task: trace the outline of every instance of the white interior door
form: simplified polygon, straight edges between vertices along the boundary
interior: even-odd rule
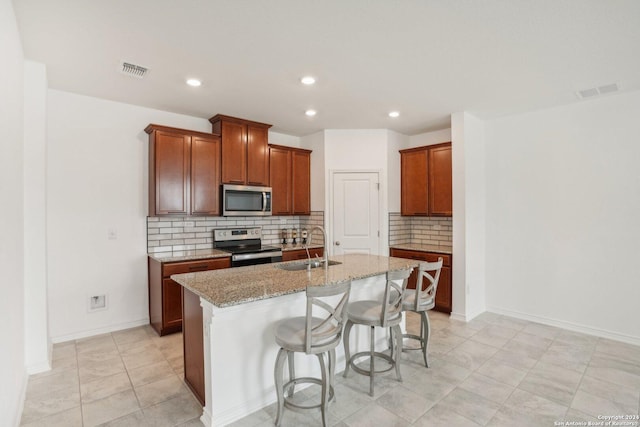
[[[352,253],[364,253],[378,255],[380,250],[379,177],[378,172],[333,172],[333,201],[332,205],[333,233],[333,254],[338,255]]]

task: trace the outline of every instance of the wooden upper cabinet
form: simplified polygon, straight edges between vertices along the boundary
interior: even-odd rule
[[[291,164],[291,150],[271,146],[270,149],[270,183],[272,190],[272,215],[292,214],[292,206],[291,183],[292,179]]]
[[[248,125],[247,130],[247,185],[269,185],[269,167],[268,128]]]
[[[401,151],[401,211],[402,215],[428,215],[428,192],[427,181],[428,177],[427,168],[428,151],[422,148],[421,149],[410,151]]]
[[[292,172],[293,176],[292,183],[293,209],[293,215],[310,215],[310,152],[298,150],[294,150],[292,153]]]
[[[145,130],[149,135],[149,216],[202,214],[219,215],[220,155],[220,138],[216,135],[150,124]]]
[[[452,181],[451,142],[443,144],[400,150],[401,158],[401,214],[409,216],[427,215],[432,216],[452,216]]]
[[[310,157],[311,151],[292,147],[270,145],[270,181],[272,189],[272,215],[310,215]]]
[[[451,144],[446,145],[434,147],[429,149],[428,181],[429,185],[428,193],[429,199],[429,210],[431,215],[452,216],[452,163]]]
[[[222,159],[222,182],[229,184],[246,184],[246,173],[247,169],[246,152],[246,126],[233,122],[222,122],[221,127],[222,145],[221,151]]]
[[[272,125],[221,115],[217,115],[209,119],[212,124],[213,134],[220,134],[222,147],[221,152],[222,183],[227,184],[269,186],[269,178],[268,130]]]
[[[216,136],[206,138],[199,136],[192,136],[191,147],[191,213],[195,215],[218,215],[220,212],[220,193],[219,189],[221,180],[220,176],[221,152],[221,147],[220,138]]]

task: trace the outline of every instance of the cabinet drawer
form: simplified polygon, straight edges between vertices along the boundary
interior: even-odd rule
[[[307,255],[306,250],[302,249],[303,250],[293,250],[283,251],[282,261],[302,260],[306,260],[308,259]],[[316,255],[322,259],[324,253],[323,248],[309,248],[309,255],[311,259],[316,258]]]
[[[451,266],[451,256],[446,254],[417,251],[397,249],[392,248],[389,254],[393,257],[411,259],[423,261],[433,262],[437,261],[439,257],[442,257],[444,266]]]
[[[225,258],[207,259],[185,262],[167,263],[163,264],[163,277],[168,277],[174,274],[178,274],[226,268],[230,268],[230,257],[223,257]]]

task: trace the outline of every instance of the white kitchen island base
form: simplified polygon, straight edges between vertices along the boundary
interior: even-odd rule
[[[223,426],[238,420],[275,402],[274,366],[278,349],[273,332],[278,321],[295,316],[304,316],[306,307],[306,292],[296,293],[228,307],[220,308],[201,298],[204,325],[205,403],[201,420],[205,426]],[[386,276],[382,275],[352,281],[350,301],[381,298]],[[306,376],[321,376],[317,358],[296,353],[296,372]],[[354,328],[351,335],[351,345],[352,353],[369,349],[369,332],[364,328]],[[341,344],[336,348],[337,360],[336,372],[341,372],[345,367],[344,348]],[[376,349],[386,348],[387,336],[380,332],[376,332]]]

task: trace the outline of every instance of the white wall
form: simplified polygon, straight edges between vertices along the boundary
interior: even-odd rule
[[[484,122],[468,113],[454,113],[452,117],[453,216],[452,220],[453,230],[453,254],[452,291],[453,303],[452,316],[468,321],[486,310],[485,287],[485,262],[486,216],[485,200],[486,194],[485,139]]]
[[[387,151],[388,131],[384,129],[375,129],[371,130],[324,130],[325,168],[327,174],[325,185],[327,189],[325,202],[326,210],[325,220],[329,240],[333,240],[333,222],[329,208],[331,193],[330,186],[331,172],[351,170],[379,172],[380,186],[380,224],[381,228],[380,249],[380,254],[388,254],[388,239],[384,234],[388,228],[387,185]]]
[[[317,132],[317,133],[302,137],[300,143],[301,148],[312,150],[311,158],[310,181],[311,200],[310,201],[312,211],[325,211],[325,178],[326,180],[325,168],[324,132]]]
[[[400,212],[401,206],[401,163],[399,150],[406,148],[410,142],[410,137],[393,131],[388,131],[387,158],[388,182],[387,186],[388,192],[388,212]],[[385,232],[388,233],[388,226]]]
[[[25,60],[24,91],[24,189],[25,254],[24,267],[25,289],[25,355],[28,373],[32,374],[50,369],[51,351],[51,343],[49,337],[48,322],[46,262],[46,104],[47,84],[45,65]]]
[[[301,141],[300,137],[285,134],[269,131],[268,139],[269,144],[274,144],[293,147],[301,148]],[[207,129],[209,133],[212,129]]]
[[[487,306],[491,310],[640,344],[640,324],[638,320],[640,240],[640,119],[640,92],[636,91],[551,109],[494,120],[486,123],[487,224],[486,263]]]
[[[25,343],[24,322],[24,266],[23,173],[23,54],[11,0],[0,0],[0,90],[0,127],[2,134],[0,141],[0,198],[2,205],[0,216],[0,269],[3,283],[0,301],[0,311],[4,324],[0,331],[0,342],[2,346],[0,353],[0,426],[15,426],[19,424],[27,381],[24,352]]]
[[[431,145],[452,141],[452,132],[451,128],[435,131],[414,135],[409,137],[408,145],[403,148],[410,148],[422,146]]]
[[[210,124],[207,120],[57,91],[51,89],[48,93],[47,202],[47,236],[50,331],[52,340],[56,342],[146,323],[148,319],[146,236],[148,153],[148,135],[142,130],[150,123],[210,132]],[[108,310],[88,313],[88,298],[98,294],[108,294]],[[117,240],[107,240],[108,229],[117,230]]]

